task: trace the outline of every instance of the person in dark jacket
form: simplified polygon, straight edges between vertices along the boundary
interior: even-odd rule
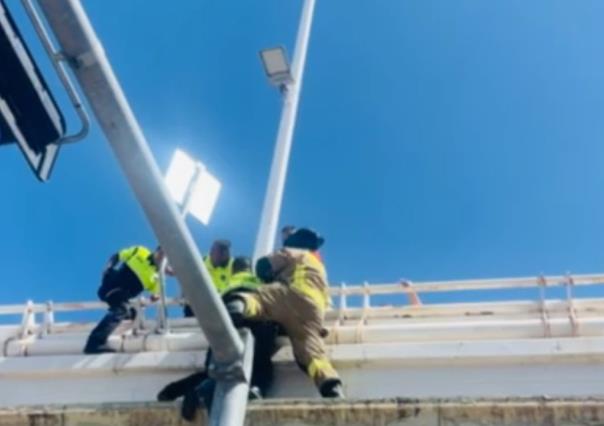
[[[134,319],[135,311],[129,304],[129,300],[139,295],[145,290],[151,293],[151,301],[156,301],[160,298],[161,286],[159,272],[164,256],[163,250],[159,247],[153,252],[147,248],[139,245],[126,248],[114,254],[110,259],[103,272],[102,283],[97,293],[100,300],[108,304],[109,308],[107,313],[104,317],[92,331],[84,348],[84,354],[94,354],[116,352],[107,343],[108,338],[123,320]],[[171,275],[172,271],[168,266],[165,272]]]

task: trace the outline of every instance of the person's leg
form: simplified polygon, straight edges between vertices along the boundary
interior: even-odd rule
[[[236,327],[248,327],[254,322],[281,316],[280,309],[276,309],[278,302],[287,291],[285,286],[278,284],[264,285],[259,292],[246,293],[234,293],[224,298],[225,304],[233,322]],[[185,395],[181,409],[181,416],[188,421],[193,421],[198,408],[204,404],[210,410],[216,385],[215,379],[209,377]],[[256,382],[259,389],[268,388],[272,380],[273,369],[271,358],[274,351],[274,338],[265,340],[264,331],[260,339],[262,344],[255,343],[255,359],[256,357],[256,349],[260,349],[260,361],[255,361],[252,374],[257,371],[252,380],[252,387]],[[211,358],[211,353],[207,353],[206,370]],[[266,355],[270,352],[270,356]],[[265,344],[270,341],[270,344]],[[276,330],[274,336],[276,337]]]
[[[209,376],[208,371],[212,362],[212,350],[209,348],[204,363],[204,378],[198,382],[184,394],[183,402],[181,406],[181,417],[190,422],[194,420],[198,409],[204,406],[209,410],[210,410],[213,399],[213,395],[216,385],[215,380]]]
[[[288,288],[281,284],[276,283],[274,284],[266,284],[261,287],[255,292],[245,292],[237,293],[227,301],[227,307],[235,325],[239,326],[247,320],[258,321],[274,321],[279,322],[279,318],[285,313],[281,302],[288,292]]]
[[[264,285],[259,291],[234,291],[222,296],[233,323],[238,329],[249,328],[254,336],[254,356],[250,389],[250,398],[260,398],[266,391],[272,381],[273,372],[271,359],[274,339],[267,336],[267,331],[273,327],[267,328],[263,319],[271,316],[271,307],[278,299],[283,286],[278,284]]]
[[[190,422],[195,420],[198,409],[205,406],[208,410],[208,414],[211,407],[216,386],[215,380],[207,377],[203,382],[185,395],[181,407],[181,414],[182,418]]]
[[[267,322],[260,322],[250,326],[250,328],[254,336],[254,356],[251,383],[252,390],[255,392],[253,388],[257,388],[261,397],[266,395],[273,381],[274,373],[274,369],[272,361],[272,357],[275,353],[277,332],[277,328],[276,324]]]
[[[323,341],[316,329],[311,331],[307,331],[306,338],[299,343],[301,347],[298,352],[306,352],[310,357],[310,362],[307,368],[307,373],[314,382],[320,393],[323,397],[344,397],[341,380],[337,372],[329,359],[326,355]]]
[[[158,393],[157,397],[158,401],[172,401],[192,391],[208,377],[206,371],[203,371],[194,373],[179,380],[172,382],[167,385]]]
[[[193,316],[195,316],[193,311],[190,306],[191,305],[185,304],[183,308],[183,314],[185,318],[195,317]]]
[[[312,300],[286,286],[279,284],[270,284],[260,288],[256,294],[242,294],[242,300],[244,300],[243,317],[258,320],[273,321],[279,324],[284,328],[292,343],[292,347],[296,361],[307,374],[312,378],[322,395],[326,397],[343,396],[340,378],[326,355],[323,341],[321,336],[323,328],[323,312],[316,306]]]
[[[296,311],[304,320],[287,321],[283,325],[291,341],[295,359],[300,367],[314,382],[323,397],[343,397],[343,392],[341,386],[341,381],[336,371],[327,357],[322,336],[323,324],[323,313],[310,300],[292,291],[288,298],[290,308]]]
[[[128,319],[130,315],[127,301],[124,300],[120,301],[112,301],[112,302],[107,313],[104,317],[92,331],[88,339],[83,353],[90,354],[109,352],[116,352],[106,345],[108,338],[111,334],[119,325],[123,320]]]
[[[254,335],[254,360],[251,381],[251,395],[256,397],[266,394],[273,380],[273,370],[272,357],[276,349],[276,340],[278,328],[278,323],[283,316],[287,315],[287,309],[281,306],[281,302],[288,291],[287,287],[281,284],[275,283],[264,285],[254,292],[239,292],[229,295],[225,299],[226,306],[236,327],[249,327]],[[257,393],[254,388],[259,389]]]

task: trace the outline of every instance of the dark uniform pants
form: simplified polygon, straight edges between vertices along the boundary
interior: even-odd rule
[[[273,381],[274,375],[274,367],[272,358],[277,349],[276,340],[278,332],[277,324],[266,322],[259,323],[251,324],[249,327],[254,337],[254,355],[251,382],[251,386],[257,386],[260,390],[262,395],[266,395]]]
[[[129,304],[129,300],[130,294],[120,287],[115,274],[106,274],[103,278],[103,283],[98,292],[100,299],[106,302],[109,306],[108,312],[92,331],[87,341],[84,351],[86,353],[93,353],[106,344],[108,338],[123,320],[131,319],[135,316],[133,310]]]

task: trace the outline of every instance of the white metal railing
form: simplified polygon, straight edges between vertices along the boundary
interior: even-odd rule
[[[331,296],[339,296],[343,303],[339,306],[346,306],[348,296],[363,296],[368,297],[380,295],[413,294],[464,291],[514,289],[526,288],[538,288],[543,289],[547,288],[564,287],[568,290],[578,286],[585,286],[604,285],[604,274],[595,274],[573,275],[568,274],[557,276],[542,276],[515,278],[472,280],[438,281],[419,282],[410,287],[405,287],[404,283],[412,283],[408,280],[402,280],[396,283],[365,283],[358,285],[348,285],[344,283],[337,285],[332,285],[329,290]],[[67,312],[105,309],[107,305],[102,302],[69,302],[57,303],[50,302],[40,303],[33,303],[29,301],[23,304],[0,305],[0,315],[7,315],[22,314],[26,308],[35,313],[42,313],[46,312],[50,303],[54,312]],[[167,304],[172,306],[181,304],[182,300],[178,298],[167,299]],[[140,298],[144,307],[152,305],[146,298]],[[363,301],[363,305],[370,304]]]
[[[327,319],[335,322],[334,328],[339,323],[351,320],[359,321],[361,325],[371,318],[386,317],[411,317],[416,318],[443,317],[455,315],[470,316],[483,316],[503,315],[513,318],[523,315],[537,315],[542,322],[544,338],[551,335],[551,316],[565,314],[572,327],[572,334],[576,336],[578,324],[577,310],[604,318],[604,298],[576,299],[572,290],[577,286],[592,286],[604,284],[604,274],[572,275],[567,274],[562,276],[544,276],[501,279],[443,281],[424,282],[409,286],[409,281],[403,280],[397,283],[383,284],[365,284],[349,286],[343,283],[330,288],[330,294],[338,300],[337,306],[327,313]],[[57,326],[55,314],[71,312],[81,312],[106,309],[106,304],[99,302],[73,302],[55,303],[51,301],[40,303],[28,301],[24,304],[0,305],[0,317],[8,315],[21,315],[21,326],[13,339],[23,339],[34,334],[41,336],[52,334]],[[522,289],[539,288],[539,298],[533,301],[456,303],[412,306],[394,303],[387,306],[377,306],[372,303],[372,296],[399,295],[485,290]],[[162,309],[157,309],[157,320],[148,322],[145,316],[145,309],[153,305],[148,299],[140,298],[133,301],[138,314],[132,328],[134,333],[145,328],[148,332],[150,323],[153,331],[160,332],[165,331],[165,318],[161,313]],[[556,287],[566,289],[566,298],[562,300],[547,300],[546,289]],[[175,307],[182,305],[182,298],[172,298],[166,300],[166,306]],[[361,301],[351,308],[349,298],[361,296]],[[70,323],[69,329],[74,330],[79,328]]]
[[[524,288],[553,287],[586,286],[604,284],[604,274],[568,275],[558,276],[544,276],[498,279],[438,281],[421,282],[410,288],[404,288],[403,283],[411,281],[402,280],[398,283],[372,284],[349,286],[342,284],[338,287],[332,287],[329,292],[333,295],[370,295],[404,293],[426,293],[477,290],[513,289]]]

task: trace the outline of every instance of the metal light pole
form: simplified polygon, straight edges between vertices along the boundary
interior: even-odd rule
[[[305,63],[306,59],[311,28],[315,5],[315,0],[305,0],[300,22],[291,69],[293,81],[285,83],[281,86],[283,94],[283,107],[271,169],[261,217],[261,221],[254,250],[254,260],[273,251],[275,243],[279,218],[290,154],[297,113]]]
[[[157,237],[171,262],[186,298],[192,307],[198,321],[213,350],[216,366],[212,373],[217,382],[222,400],[217,403],[222,408],[212,415],[211,426],[243,426],[247,401],[248,382],[253,354],[252,338],[247,337],[245,345],[234,327],[223,303],[214,286],[195,243],[167,189],[160,171],[95,32],[79,0],[38,0],[41,8],[61,47],[63,56],[68,59],[74,73],[122,169]]]

